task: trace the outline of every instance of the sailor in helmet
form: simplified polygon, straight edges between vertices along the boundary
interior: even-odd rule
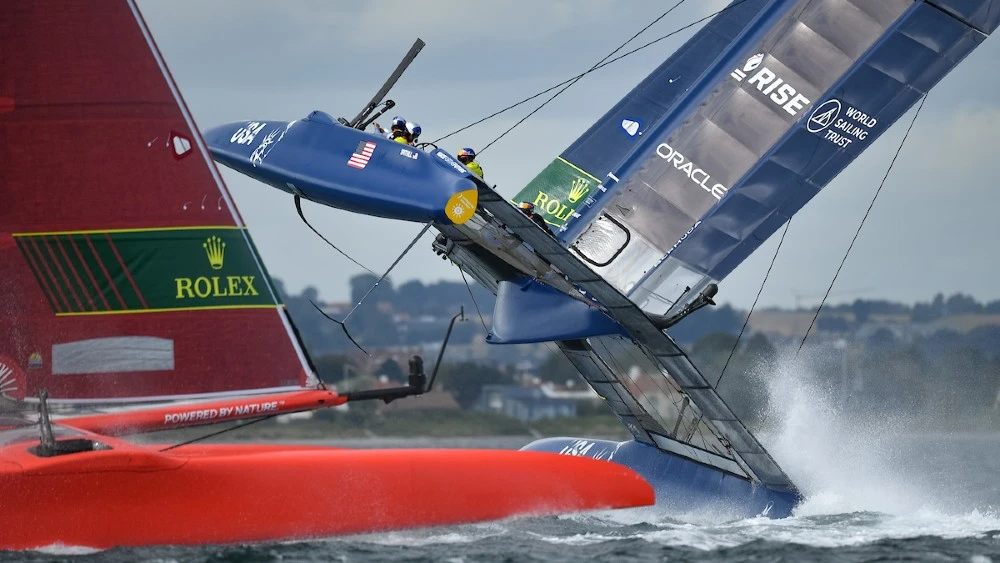
[[[409,136],[410,137],[409,142],[410,145],[416,145],[422,130],[419,124],[412,122],[405,122],[405,129]]]
[[[386,135],[387,138],[404,144],[411,144],[411,138],[407,128],[407,121],[403,118],[399,116],[394,116],[391,123],[390,131],[385,131],[377,122],[373,123],[377,131]]]
[[[544,218],[539,214],[535,213],[535,207],[533,203],[525,201],[518,205],[519,209],[533,221],[550,234],[552,234]]]
[[[390,138],[395,138],[401,133],[405,133],[406,129],[406,120],[400,116],[396,116],[392,118],[390,133],[389,132]]]
[[[484,174],[481,165],[475,160],[476,152],[471,148],[467,147],[460,150],[457,155],[458,160],[468,168],[472,172],[482,178],[484,178]]]

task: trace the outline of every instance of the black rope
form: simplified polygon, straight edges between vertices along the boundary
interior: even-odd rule
[[[586,75],[593,71],[617,53],[637,37],[665,17],[682,4],[686,0],[678,0],[674,5],[635,34],[583,73],[575,77],[568,82],[560,89],[537,107],[522,118],[497,137],[491,141],[480,150],[478,154],[482,153],[492,145],[501,139],[564,92],[575,84]]]
[[[346,322],[350,316],[354,313],[363,302],[379,285],[391,272],[395,267],[429,229],[433,223],[426,223],[417,235],[387,269],[376,281],[361,298],[348,314],[344,317],[343,322]]]
[[[785,227],[766,273],[759,288],[758,292],[730,353],[726,361],[718,379],[714,386],[717,390],[733,357],[759,299],[774,265],[790,225],[791,217],[789,220],[785,223]]]
[[[166,447],[158,451],[161,453],[186,445],[194,443],[228,432],[240,429],[253,424],[276,417],[279,414],[272,414],[243,423],[226,428],[207,434],[176,444]]]
[[[350,341],[367,356],[372,357],[352,336],[347,329],[346,324],[346,319],[342,322],[332,317],[325,312],[314,302],[310,300],[311,303],[321,315],[341,326],[345,334]]]
[[[368,356],[372,356],[353,338],[346,326],[346,321],[368,296],[391,271],[420,238],[429,228],[431,224],[429,222],[417,236],[382,276],[378,278],[376,282],[353,308],[343,320],[337,320],[326,313],[314,301],[310,300],[315,309],[328,319],[340,325],[348,339],[360,350]],[[335,250],[358,266],[373,275],[377,275],[374,271],[368,268],[337,247],[308,222],[304,215],[301,204],[301,198],[297,193],[294,197],[296,209],[300,218],[314,233]]]
[[[477,302],[472,291],[469,283],[466,278],[463,270],[459,268],[460,273],[469,293],[470,297],[472,301],[486,333],[488,334],[489,330],[486,325],[484,319]]]
[[[424,225],[416,236],[380,277],[379,276],[375,282],[359,300],[349,312],[342,320],[337,320],[323,312],[316,303],[310,301],[316,309],[328,319],[340,325],[351,342],[370,358],[371,356],[350,334],[346,326],[346,322],[367,298],[391,272],[395,267],[429,229],[434,223],[430,222]]]
[[[438,138],[432,142],[437,143],[506,112],[567,84],[574,83],[584,76],[636,53],[682,32],[733,8],[741,4],[747,0],[738,0],[724,8],[679,28],[665,35],[644,44],[632,50],[598,64],[584,72],[552,86],[491,114]],[[677,7],[673,6],[667,13]],[[620,47],[615,52],[621,49],[627,42]],[[493,144],[499,137],[490,143]],[[532,112],[539,110],[541,106]],[[547,104],[551,99],[545,102]]]
[[[839,275],[873,207],[875,202],[884,186],[889,175],[912,129],[927,98],[927,94],[923,94],[920,103],[893,157],[883,178],[870,203],[838,268],[825,293],[805,334],[804,335],[796,353],[796,357],[802,349]]]
[[[314,228],[304,216],[301,204],[301,199],[299,195],[295,195],[294,200],[297,212],[302,221],[316,234],[330,246],[342,255],[355,264],[373,275],[377,275],[376,273],[362,264],[340,249],[330,241],[315,228]]]

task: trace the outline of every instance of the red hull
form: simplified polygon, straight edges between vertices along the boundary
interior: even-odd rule
[[[0,450],[0,491],[4,491],[0,519],[0,549],[29,549],[57,544],[98,548],[167,544],[215,544],[305,538],[482,521],[521,515],[539,515],[598,509],[652,505],[654,491],[640,476],[623,466],[593,459],[534,452],[477,450],[353,450],[292,446],[195,445],[160,453],[155,448],[92,435],[115,449],[41,458],[28,451],[37,441],[6,446]]]

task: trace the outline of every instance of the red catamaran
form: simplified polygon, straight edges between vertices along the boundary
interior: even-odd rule
[[[133,1],[45,0],[0,5],[0,164],[0,335],[0,487],[0,549],[27,549],[59,543],[102,548],[119,545],[216,543],[307,537],[653,503],[652,489],[630,469],[603,461],[535,452],[436,450],[354,450],[272,445],[140,445],[119,438],[130,434],[329,407],[370,395],[342,396],[320,384],[243,222]],[[172,400],[156,407],[49,420],[47,411],[65,403],[92,407]],[[398,395],[421,392],[421,372]]]

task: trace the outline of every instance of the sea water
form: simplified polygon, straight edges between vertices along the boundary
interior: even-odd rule
[[[791,517],[778,520],[762,518],[727,521],[710,512],[671,515],[654,507],[543,518],[518,518],[497,522],[306,541],[268,543],[255,545],[116,549],[99,552],[55,545],[42,551],[0,554],[0,561],[100,560],[113,561],[453,561],[651,561],[951,561],[983,563],[1000,560],[1000,435],[977,433],[915,433],[913,420],[884,415],[846,415],[839,410],[837,397],[815,387],[791,366],[769,377],[773,407],[767,415],[768,428],[761,439],[807,497]],[[517,447],[529,439],[496,438],[452,440],[438,439],[369,442],[362,445],[425,447]]]

